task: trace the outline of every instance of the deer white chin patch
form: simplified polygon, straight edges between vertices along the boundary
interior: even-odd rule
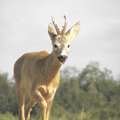
[[[65,60],[59,60],[60,63],[63,64],[67,61]]]

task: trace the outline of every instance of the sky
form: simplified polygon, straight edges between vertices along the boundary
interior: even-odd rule
[[[0,0],[0,72],[8,72],[10,76],[13,76],[13,67],[16,60],[23,54],[27,52],[31,52],[45,50],[51,52],[52,48],[51,41],[48,34],[48,25],[51,21],[51,16],[56,16],[57,25],[62,26],[64,21],[63,17],[65,13],[67,13],[68,19],[68,29],[78,21],[80,21],[80,31],[78,36],[76,40],[72,40],[71,47],[69,58],[63,67],[70,66],[74,66],[80,69],[84,68],[90,61],[96,61],[100,63],[101,67],[105,67],[112,70],[114,77],[120,75],[120,0],[58,0]]]

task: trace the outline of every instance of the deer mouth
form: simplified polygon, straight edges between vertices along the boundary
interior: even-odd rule
[[[66,62],[67,56],[58,56],[58,59],[62,64]]]

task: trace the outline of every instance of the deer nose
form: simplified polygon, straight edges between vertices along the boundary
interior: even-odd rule
[[[67,56],[65,55],[60,55],[59,58],[63,59],[67,59]]]
[[[58,56],[59,61],[63,63],[65,62],[68,57],[69,56],[63,55],[59,55],[61,56]]]

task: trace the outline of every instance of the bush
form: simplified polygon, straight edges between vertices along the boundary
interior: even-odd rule
[[[15,116],[8,112],[4,114],[0,114],[0,120],[18,120],[18,117]]]

